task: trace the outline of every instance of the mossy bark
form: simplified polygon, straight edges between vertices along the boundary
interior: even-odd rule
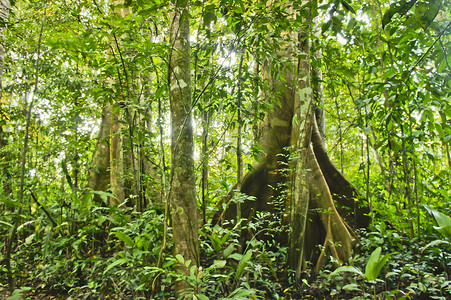
[[[96,148],[93,155],[92,162],[91,166],[89,170],[89,176],[88,187],[95,191],[102,191],[106,192],[108,190],[110,182],[110,140],[109,140],[111,124],[111,105],[108,104],[104,106],[102,113],[102,117],[99,131],[97,141]],[[102,200],[97,194],[94,199],[101,204]]]
[[[110,180],[111,190],[114,196],[109,198],[109,206],[118,205],[123,203],[125,199],[125,195],[123,177],[124,174],[123,169],[123,157],[122,138],[120,130],[121,126],[119,119],[120,117],[118,113],[113,111],[111,115],[110,140]]]
[[[195,192],[195,180],[192,117],[190,67],[190,36],[189,15],[187,1],[179,1],[171,5],[170,25],[170,43],[172,47],[170,54],[170,61],[168,78],[171,113],[172,135],[171,151],[172,155],[172,165],[170,199],[174,246],[174,254],[183,256],[185,261],[192,261],[188,268],[180,263],[177,267],[179,271],[189,276],[189,269],[193,266],[198,266],[199,262],[198,235],[198,216]],[[190,286],[185,280],[176,282],[175,291],[178,298],[188,293],[195,292],[195,287]]]

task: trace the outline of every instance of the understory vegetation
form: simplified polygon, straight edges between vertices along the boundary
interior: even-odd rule
[[[78,218],[78,225],[65,222],[52,228],[44,215],[28,220],[18,231],[20,241],[12,258],[15,278],[22,294],[34,299],[33,295],[78,299],[148,299],[152,297],[159,299],[174,298],[172,287],[174,280],[186,279],[191,285],[199,286],[199,293],[191,296],[196,299],[352,299],[447,299],[451,295],[450,266],[451,258],[450,239],[429,226],[424,228],[424,237],[420,240],[408,236],[386,224],[386,219],[376,219],[373,228],[359,232],[359,251],[339,269],[335,269],[333,260],[316,276],[306,269],[300,282],[295,282],[292,271],[286,268],[287,249],[280,246],[274,239],[283,229],[267,215],[261,214],[249,226],[258,227],[265,223],[265,240],[254,238],[241,249],[237,226],[230,229],[208,225],[200,229],[201,268],[193,270],[190,276],[177,273],[173,267],[176,261],[184,262],[183,257],[171,255],[170,229],[168,235],[167,251],[163,256],[163,266],[159,268],[153,266],[158,259],[161,251],[163,232],[163,219],[161,214],[151,208],[142,213],[135,213],[131,209],[111,208],[106,215],[103,208],[94,209]],[[377,247],[381,248],[381,257],[388,254],[388,258],[373,277],[366,276],[370,256]],[[430,225],[434,224],[433,216],[424,215]],[[437,241],[449,242],[444,248],[436,245]]]

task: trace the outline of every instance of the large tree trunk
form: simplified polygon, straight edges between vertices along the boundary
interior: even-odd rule
[[[107,104],[103,107],[102,113],[102,117],[101,121],[100,128],[98,135],[96,148],[93,155],[92,162],[91,166],[89,170],[89,174],[88,187],[95,191],[101,191],[105,192],[108,190],[110,181],[110,144],[109,139],[111,127],[111,105]],[[97,194],[94,199],[95,201],[100,203],[102,200]]]
[[[259,162],[243,179],[240,192],[256,197],[256,201],[247,201],[241,205],[242,218],[251,220],[256,211],[270,211],[274,217],[279,212],[279,220],[285,224],[290,224],[290,235],[279,235],[279,242],[290,247],[288,264],[296,271],[298,279],[308,260],[315,265],[315,271],[319,271],[330,255],[339,261],[345,261],[350,257],[355,241],[355,236],[347,223],[360,227],[368,226],[368,219],[361,214],[368,212],[368,207],[357,207],[356,202],[357,191],[333,165],[324,150],[323,143],[317,127],[314,111],[312,90],[310,86],[310,68],[308,28],[301,37],[298,51],[303,53],[296,62],[294,52],[288,47],[278,53],[294,63],[289,63],[275,71],[270,62],[266,62],[262,75],[268,82],[269,90],[265,95],[272,95],[273,99],[266,98],[272,105],[272,109],[267,114],[260,128],[261,138],[259,143],[264,153]],[[226,210],[214,216],[217,222],[223,219],[234,220],[238,209],[232,200]],[[291,166],[291,178],[286,174],[287,165]],[[289,163],[287,149],[290,145],[292,151]],[[287,184],[291,184],[291,193],[285,193]],[[283,206],[277,207],[278,200],[283,200]],[[220,204],[228,201],[233,196],[229,195]],[[333,200],[337,200],[339,205],[335,206]],[[318,251],[320,245],[324,251]]]
[[[170,53],[169,78],[169,90],[172,126],[172,142],[171,146],[172,158],[172,172],[170,196],[174,246],[174,254],[182,256],[185,261],[192,261],[189,267],[182,264],[177,265],[178,270],[189,276],[190,266],[198,266],[199,262],[198,235],[198,217],[195,190],[195,183],[193,137],[191,106],[190,51],[190,37],[189,14],[187,1],[177,1],[171,5],[170,30],[170,43],[172,47]],[[178,299],[186,293],[195,292],[192,287],[184,280],[176,282],[175,291]]]
[[[119,120],[120,116],[118,113],[112,111],[111,116],[110,139],[110,154],[109,152],[110,160],[110,183],[112,192],[115,197],[109,197],[109,205],[111,206],[120,204],[124,202],[125,198],[124,183],[123,179],[124,175],[123,166],[123,156],[122,139],[122,135],[120,131],[121,125]]]

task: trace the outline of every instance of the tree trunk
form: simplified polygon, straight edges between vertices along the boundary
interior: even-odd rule
[[[185,261],[191,262],[188,267],[182,264],[177,265],[178,270],[188,276],[190,267],[199,265],[198,233],[198,217],[195,193],[195,185],[193,137],[191,106],[190,51],[190,45],[189,40],[190,36],[189,15],[187,1],[179,1],[171,5],[170,28],[170,43],[172,47],[170,54],[170,61],[168,79],[172,126],[172,142],[171,146],[172,158],[172,172],[170,198],[173,230],[174,248],[174,254],[182,256]],[[196,287],[192,287],[184,280],[176,282],[175,289],[177,298],[196,291]]]
[[[7,140],[4,136],[5,134],[3,130],[3,124],[0,124],[0,173],[2,176],[2,181],[3,191],[4,195],[8,197],[12,192],[10,177],[10,171],[9,164],[10,159],[8,153],[5,152],[4,149],[7,144]],[[10,4],[8,0],[0,0],[0,65],[0,114],[2,114],[2,110],[1,106],[3,102],[2,99],[3,91],[2,80],[4,65],[4,57],[5,51],[2,43],[4,39],[3,30],[3,26],[6,26],[8,20],[9,14]]]
[[[123,181],[123,159],[122,138],[120,130],[121,125],[119,121],[119,114],[112,111],[111,116],[110,139],[110,183],[112,192],[116,198],[111,197],[109,200],[109,205],[111,206],[120,204],[124,202],[125,198],[124,186]]]
[[[95,191],[100,191],[104,192],[110,189],[114,197],[109,197],[107,205],[112,206],[122,204],[125,200],[124,177],[124,154],[122,146],[122,132],[121,134],[120,112],[122,108],[119,100],[112,104],[106,102],[102,110],[102,119],[98,136],[98,140],[92,161],[92,165],[89,171],[89,179],[88,184],[89,188]],[[129,8],[115,8],[114,12],[119,14],[124,18],[129,12]],[[123,4],[124,0],[111,0],[111,5],[116,6]],[[113,30],[111,30],[115,36],[111,37],[111,41],[118,49],[117,39]],[[108,78],[108,82],[110,86],[114,86],[115,78]],[[102,202],[97,194],[94,199],[98,202]],[[120,93],[115,93],[114,97],[120,97]],[[114,47],[111,48],[114,56]]]
[[[101,121],[100,128],[98,135],[96,148],[93,155],[91,167],[89,170],[89,179],[88,184],[89,188],[95,191],[101,191],[105,192],[108,190],[110,181],[110,144],[109,139],[111,127],[111,105],[106,104],[102,111],[102,117]],[[96,202],[101,203],[102,201],[97,194],[94,198]]]
[[[2,98],[2,94],[3,90],[2,85],[2,78],[4,67],[4,60],[5,50],[2,43],[4,39],[3,31],[3,27],[6,27],[7,21],[9,16],[10,4],[9,0],[0,0],[0,99]]]

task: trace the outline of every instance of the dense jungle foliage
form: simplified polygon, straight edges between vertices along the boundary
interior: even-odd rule
[[[92,0],[1,0],[0,11],[0,299],[432,299],[451,299],[451,1],[441,0],[344,0],[306,1],[226,0]],[[301,149],[305,133],[307,150],[310,146],[310,133],[319,132],[326,151],[337,171],[353,188],[352,207],[341,207],[333,190],[327,192],[336,205],[325,209],[307,198],[300,235],[294,234],[298,193],[309,182],[305,174],[311,170]],[[288,90],[300,97],[306,90],[316,110],[306,112],[306,127],[302,127],[303,109],[290,113],[288,123],[273,112],[284,105],[282,94]],[[189,106],[181,121],[180,129],[192,128],[192,138],[184,140],[191,155],[182,154],[181,136],[175,127],[180,95]],[[329,238],[337,229],[330,217],[335,216],[351,239],[348,258],[335,249],[347,248],[341,241]],[[183,240],[176,236],[184,227],[173,216],[192,210],[188,221],[199,230]],[[279,146],[279,132],[272,139],[265,134],[278,126],[290,127],[291,144]],[[181,203],[175,189],[192,193],[196,205]],[[275,144],[278,167],[271,169],[266,156]],[[299,269],[293,265],[293,254],[302,253],[308,245],[313,256],[299,258]],[[321,242],[296,245],[295,240],[307,241],[307,236],[322,236]],[[197,259],[180,254],[184,247],[197,250]],[[186,168],[175,165],[175,157],[187,158]],[[189,171],[193,189],[179,175]],[[360,217],[372,220],[368,226],[357,226]],[[189,39],[177,40],[186,28]],[[189,80],[176,78],[185,70]],[[262,197],[270,194],[268,203],[261,204]],[[358,207],[369,208],[359,216]],[[299,124],[299,137],[293,133]],[[323,221],[325,228],[314,227]]]

